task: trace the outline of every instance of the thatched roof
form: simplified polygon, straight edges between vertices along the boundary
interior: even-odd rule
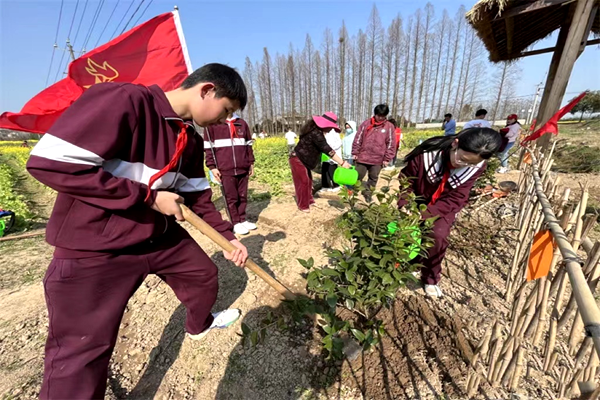
[[[520,57],[521,53],[534,43],[546,37],[556,30],[567,21],[569,8],[574,0],[480,0],[466,15],[467,19],[476,31],[490,53],[490,60],[496,62],[512,60]],[[600,35],[600,12],[597,12],[591,31]]]

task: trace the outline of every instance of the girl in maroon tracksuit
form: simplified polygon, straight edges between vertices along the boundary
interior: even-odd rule
[[[247,193],[249,177],[253,175],[254,154],[252,148],[253,141],[251,137],[250,129],[245,121],[237,116],[227,120],[225,124],[216,125],[205,129],[204,145],[206,154],[206,164],[217,180],[221,182],[230,218],[234,228],[234,232],[238,234],[247,234],[251,230],[256,229],[256,225],[246,220]]]
[[[321,159],[321,153],[327,154],[333,160],[344,168],[350,168],[350,164],[340,158],[332,148],[328,145],[324,134],[332,129],[340,133],[337,116],[331,112],[327,112],[321,116],[314,116],[305,123],[300,132],[300,138],[298,143],[292,152],[289,159],[296,196],[296,200],[299,210],[305,212],[309,213],[309,206],[315,203],[312,194],[312,177],[311,170],[316,168]]]
[[[408,190],[418,196],[418,202],[427,205],[423,218],[438,217],[434,224],[432,234],[434,245],[429,249],[427,257],[418,261],[422,264],[421,278],[426,294],[432,297],[441,297],[442,293],[438,285],[441,278],[441,266],[448,244],[447,238],[457,213],[467,204],[471,188],[485,168],[485,161],[497,153],[501,146],[502,139],[499,133],[489,128],[472,128],[461,131],[455,136],[441,136],[428,139],[408,154],[405,159],[406,165],[399,175],[410,178],[412,183]],[[404,199],[398,202],[400,208],[407,203]]]

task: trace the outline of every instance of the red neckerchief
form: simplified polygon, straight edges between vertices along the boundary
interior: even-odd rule
[[[187,128],[186,124],[181,121],[176,121],[180,128],[180,131],[177,137],[176,143],[176,147],[175,152],[168,164],[158,172],[156,174],[152,175],[149,181],[148,186],[147,194],[145,200],[146,201],[150,198],[151,190],[153,184],[159,179],[172,169],[176,167],[180,158],[184,151],[187,144],[188,139]]]
[[[234,137],[239,137],[236,129],[234,123],[235,120],[226,120],[226,122],[229,127],[230,132],[232,140]]]
[[[384,120],[380,122],[376,122],[375,118],[373,116],[370,121],[370,124],[368,128],[367,129],[367,133],[371,131],[372,128],[377,127],[382,125],[387,121],[385,120]]]
[[[449,181],[451,167],[448,163],[447,167],[446,171],[445,171],[439,186],[432,196],[432,198],[429,204],[434,205],[435,203],[439,198],[443,192],[446,184]]]

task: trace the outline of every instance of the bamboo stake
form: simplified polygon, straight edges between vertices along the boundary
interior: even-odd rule
[[[487,378],[491,383],[494,372],[496,366],[496,362],[502,347],[502,337],[499,335],[492,345],[492,349],[490,353],[489,365],[488,370]]]
[[[536,305],[536,299],[538,294],[538,290],[534,287],[530,293],[529,305],[528,303],[527,307],[522,315],[520,322],[517,329],[517,337],[523,337],[525,330],[529,325],[533,319],[535,311]],[[538,279],[537,285],[540,286],[540,282]]]
[[[518,351],[516,359],[517,359],[516,364],[510,385],[510,390],[515,391],[518,387],[519,382],[521,377],[521,372],[523,368],[525,352],[524,348],[521,346]]]
[[[500,379],[504,372],[514,355],[513,350],[517,341],[517,340],[514,336],[510,336],[505,343],[504,348],[501,353],[501,358],[497,361],[492,378],[492,387],[496,387],[500,383]]]
[[[574,359],[574,365],[577,366],[582,362],[588,350],[592,347],[593,343],[591,337],[585,337],[581,344],[579,349]],[[593,350],[592,353],[596,353]]]
[[[596,269],[595,268],[600,260],[600,242],[597,242],[592,251],[592,255],[587,258],[583,266],[584,274],[588,274],[592,268]],[[575,310],[576,305],[575,300],[573,293],[571,293],[569,300],[565,309],[558,322],[558,328],[560,329],[565,326]],[[594,278],[588,276],[588,285],[593,293],[596,290],[590,286]]]
[[[581,379],[583,377],[584,369],[579,367],[573,375],[567,386],[567,392],[564,394],[570,398],[571,394],[576,395],[578,394],[574,393],[578,388],[577,385],[577,381]]]
[[[550,356],[550,361],[547,369],[544,369],[544,371],[552,371],[557,362],[559,353],[557,351],[553,351],[551,357]]]
[[[497,322],[495,320],[492,325],[489,325],[485,332],[476,349],[473,354],[473,357],[471,362],[474,366],[476,364],[479,357],[485,358],[489,349],[489,345],[494,327]]]
[[[46,230],[43,229],[19,235],[11,235],[3,237],[0,237],[0,242],[8,241],[17,240],[34,237],[39,236],[45,234]]]
[[[567,367],[563,366],[561,370],[560,380],[559,385],[559,396],[557,397],[561,398],[564,397],[567,386],[567,375],[568,371]]]
[[[539,310],[538,317],[538,323],[536,327],[532,343],[537,347],[540,341],[545,328],[546,323],[548,319],[547,307],[550,289],[550,282],[546,280],[544,287],[544,291],[541,304],[538,309]]]
[[[568,202],[568,201],[570,194],[571,189],[567,187],[564,191],[563,196],[560,203],[558,207],[558,211],[556,215],[559,219],[561,217],[564,211],[563,211]]]

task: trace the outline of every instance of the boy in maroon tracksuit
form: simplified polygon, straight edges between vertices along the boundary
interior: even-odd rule
[[[248,234],[250,230],[256,229],[256,225],[246,220],[247,193],[249,177],[253,175],[254,154],[252,148],[253,141],[247,122],[235,115],[223,124],[215,125],[205,129],[204,142],[206,157],[206,164],[213,174],[216,180],[222,184],[223,192],[231,221],[234,226],[234,234]]]
[[[371,202],[372,198],[372,191],[376,186],[381,169],[389,164],[393,158],[396,150],[394,136],[395,126],[390,122],[386,118],[389,112],[389,107],[383,103],[374,107],[374,116],[361,124],[355,136],[352,148],[352,155],[355,161],[355,166],[361,181],[368,173],[368,180],[363,191],[366,202]]]
[[[43,281],[49,316],[49,331],[46,347],[44,375],[40,399],[80,399],[103,398],[105,394],[108,364],[116,341],[119,327],[127,302],[148,274],[156,274],[170,286],[187,309],[186,332],[194,339],[201,339],[210,329],[227,327],[240,317],[239,309],[210,314],[218,291],[217,269],[208,256],[175,220],[183,220],[180,204],[184,203],[236,246],[238,250],[224,255],[241,267],[246,262],[247,250],[234,237],[230,224],[223,220],[211,201],[211,191],[203,169],[203,140],[194,130],[192,120],[203,127],[222,122],[237,109],[246,106],[247,96],[243,81],[235,70],[220,64],[208,64],[189,75],[178,89],[165,93],[156,85],[148,87],[124,83],[103,83],[92,86],[61,116],[35,147],[27,164],[28,171],[38,180],[56,190],[58,194],[46,232],[47,241],[57,249]]]

